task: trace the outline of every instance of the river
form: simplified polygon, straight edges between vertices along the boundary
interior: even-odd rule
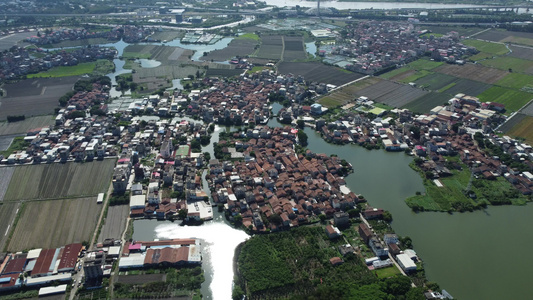
[[[456,8],[479,7],[483,7],[483,5],[463,4],[453,4],[431,3],[420,3],[398,2],[350,2],[328,1],[320,1],[320,8],[329,7],[341,10],[354,9],[410,9],[408,8],[417,9],[431,9]],[[297,6],[310,8],[313,7],[317,7],[317,1],[287,0],[265,0],[266,4],[279,7],[293,7]]]

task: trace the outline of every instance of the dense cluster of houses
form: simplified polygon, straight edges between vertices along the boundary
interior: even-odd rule
[[[97,46],[80,48],[67,51],[65,50],[47,52],[41,49],[25,48],[14,46],[8,51],[0,52],[0,82],[10,79],[15,79],[27,74],[36,73],[48,70],[54,67],[61,66],[73,66],[83,62],[93,61],[99,59],[111,59],[116,55],[116,50]],[[36,52],[40,55],[35,56]]]
[[[141,26],[124,25],[118,26],[106,31],[92,31],[82,28],[65,28],[41,32],[42,31],[37,32],[35,36],[28,37],[24,41],[37,45],[53,44],[68,40],[79,40],[93,38],[103,38],[114,41],[117,41],[121,39],[128,43],[133,43],[143,41],[148,36],[153,33],[150,29]]]
[[[419,57],[429,52],[434,60],[458,63],[464,63],[460,59],[463,55],[476,52],[475,48],[465,46],[459,43],[459,36],[457,32],[452,32],[439,37],[432,36],[426,37],[421,37],[421,32],[417,31],[414,24],[383,21],[366,21],[346,26],[346,34],[329,53],[321,52],[322,56],[327,54],[348,57],[353,63],[346,66],[347,69],[364,74],[371,74],[391,66],[403,64],[414,60]]]
[[[232,217],[240,216],[244,226],[258,231],[275,230],[308,223],[313,216],[324,214],[331,216],[338,211],[355,207],[356,203],[365,201],[363,197],[359,197],[348,189],[342,176],[352,168],[340,159],[322,154],[317,154],[307,151],[306,155],[296,154],[294,147],[297,140],[297,130],[289,127],[283,128],[273,128],[258,126],[243,133],[236,133],[234,137],[220,142],[221,152],[239,160],[224,160],[212,159],[209,163],[209,179],[213,198],[216,203],[223,203]]]

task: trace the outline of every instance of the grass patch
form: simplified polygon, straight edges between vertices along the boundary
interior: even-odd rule
[[[61,66],[52,68],[47,71],[41,72],[34,74],[28,74],[26,78],[33,78],[54,77],[58,77],[75,76],[93,73],[96,67],[97,62],[89,62],[85,63],[81,63],[77,65],[73,66]]]
[[[412,70],[408,67],[401,67],[403,68],[398,68],[389,72],[383,74],[378,77],[389,79],[395,76],[399,75],[403,73]]]
[[[378,278],[382,279],[391,277],[402,274],[401,273],[396,266],[393,266],[389,267],[376,270],[374,272]]]
[[[432,61],[426,58],[422,58],[408,64],[408,65],[411,69],[420,70],[426,70],[428,71],[436,68],[444,64],[444,62],[440,62]]]
[[[499,69],[503,70],[507,70],[512,69],[513,72],[518,72],[522,73],[531,72],[533,69],[533,61],[517,58],[509,56],[505,56],[501,57],[497,57],[493,59],[484,60],[480,62],[482,65]]]
[[[532,83],[533,83],[533,76],[531,75],[522,74],[516,73],[511,73],[506,76],[500,80],[496,82],[496,85],[517,89],[520,89]]]
[[[456,85],[456,82],[453,82],[449,84],[442,88],[437,91],[440,93],[441,93],[451,88]]]
[[[373,105],[378,108],[384,109],[387,110],[391,110],[394,108],[392,107],[382,103],[374,103]]]
[[[509,52],[509,51],[505,45],[500,43],[481,41],[482,40],[468,39],[463,41],[463,44],[474,47],[481,52],[487,53],[495,55],[503,55]]]
[[[400,82],[404,83],[408,83],[413,82],[428,75],[433,74],[432,72],[425,70],[416,70],[418,71],[414,74],[400,81]]]
[[[24,141],[24,137],[15,137],[12,142],[8,149],[4,151],[0,151],[0,155],[1,153],[6,158],[14,152],[26,149],[26,148],[29,144],[29,143]]]
[[[432,36],[436,37],[436,38],[444,36],[444,34],[436,33],[426,33],[419,36],[422,37],[420,38],[425,37],[430,38]]]
[[[256,41],[260,41],[260,37],[256,34],[252,33],[246,33],[242,35],[241,35],[234,39],[251,39]]]
[[[132,52],[128,52],[124,51],[122,57],[124,59],[151,59],[152,57],[153,56],[149,53]]]
[[[482,93],[478,96],[481,102],[497,102],[505,105],[507,113],[513,112],[518,110],[533,98],[533,94],[528,93],[507,88],[497,86],[493,86]]]

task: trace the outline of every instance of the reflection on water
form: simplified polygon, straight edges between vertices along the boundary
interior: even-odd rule
[[[184,238],[197,238],[202,240],[202,261],[205,277],[205,281],[202,285],[201,291],[204,299],[220,299],[224,300],[231,299],[233,276],[233,260],[235,248],[249,237],[244,231],[235,229],[226,224],[223,216],[219,214],[214,220],[206,223],[201,226],[180,226],[176,223],[160,222],[153,220],[149,220],[135,221],[135,230],[134,239],[139,240],[150,240],[153,236],[155,230],[155,238],[161,239]]]

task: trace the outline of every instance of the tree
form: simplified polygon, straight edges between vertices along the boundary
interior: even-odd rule
[[[388,223],[392,222],[393,218],[392,219],[392,214],[388,211],[384,211],[383,214],[383,220]]]
[[[187,217],[187,210],[185,209],[180,209],[178,213],[178,219],[183,220]]]
[[[308,142],[308,137],[306,133],[302,130],[298,130],[297,136],[299,141],[302,146],[307,146]]]
[[[303,129],[305,124],[303,120],[299,119],[298,121],[297,119],[297,124],[299,128]]]
[[[397,276],[385,279],[384,281],[385,285],[385,292],[397,296],[405,295],[411,288],[411,281],[409,277],[401,275],[397,275]]]

